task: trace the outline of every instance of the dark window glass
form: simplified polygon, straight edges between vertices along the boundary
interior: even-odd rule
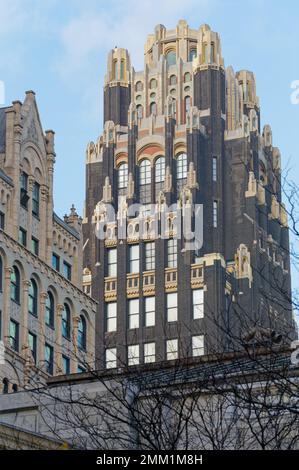
[[[20,185],[20,203],[23,208],[27,209],[28,205],[29,196],[28,195],[28,176],[26,173],[22,172],[21,174]]]
[[[69,280],[71,280],[72,274],[72,268],[70,264],[64,261],[63,265],[63,269],[64,277]]]
[[[46,342],[45,347],[45,360],[46,372],[51,375],[53,375],[53,366],[54,358],[53,347],[49,345]]]
[[[32,237],[32,251],[34,254],[38,256],[39,252],[39,242],[36,238]]]
[[[70,318],[71,320],[70,310],[69,306],[66,304],[64,304],[64,307],[62,315],[62,336],[67,339],[70,339]]]
[[[59,272],[60,270],[60,260],[59,256],[54,253],[52,255],[52,266],[55,270]]]
[[[10,345],[13,350],[18,351],[19,349],[19,324],[13,320],[10,320],[9,333],[9,341]]]
[[[27,233],[25,229],[24,231],[24,229],[20,227],[19,230],[19,243],[26,247],[27,243]]]
[[[62,358],[62,366],[63,374],[69,374],[70,372],[70,358],[66,356],[63,355]]]
[[[54,318],[55,306],[53,294],[50,292],[49,291],[47,297],[46,302],[45,321],[45,322],[47,326],[54,327]]]
[[[28,299],[28,310],[31,315],[37,316],[38,314],[38,290],[36,282],[34,279],[31,279],[29,288]]]
[[[32,195],[32,213],[36,216],[38,217],[39,215],[39,209],[40,191],[40,186],[36,181],[33,186]]]
[[[32,356],[34,363],[36,363],[37,357],[37,339],[36,335],[30,332],[28,334],[28,342],[29,346]]]
[[[5,229],[5,215],[4,213],[0,211],[0,229],[3,230]]]
[[[85,319],[81,314],[78,326],[78,346],[81,350],[85,350],[86,348],[86,321]]]
[[[15,265],[12,269],[11,278],[11,300],[12,300],[18,303],[20,302],[20,274],[18,269]]]

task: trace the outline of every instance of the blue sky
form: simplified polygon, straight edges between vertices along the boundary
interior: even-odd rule
[[[225,66],[232,65],[235,70],[242,69],[252,70],[256,76],[258,94],[260,98],[262,123],[272,125],[274,145],[281,149],[283,165],[291,168],[291,175],[299,184],[299,152],[298,129],[299,105],[290,104],[291,83],[299,78],[299,57],[297,49],[299,42],[299,3],[295,0],[254,0],[242,3],[237,0],[109,0],[42,0],[0,0],[0,79],[6,83],[6,105],[17,99],[23,100],[25,90],[33,89],[37,94],[37,99],[44,129],[52,128],[56,131],[55,209],[61,216],[67,211],[73,202],[82,214],[84,195],[84,169],[85,149],[88,141],[96,139],[102,130],[102,89],[108,51],[116,45],[128,48],[136,70],[143,69],[143,46],[147,34],[153,31],[155,25],[161,23],[170,28],[174,28],[179,19],[186,19],[191,27],[197,28],[203,23],[209,23],[212,29],[220,33]]]

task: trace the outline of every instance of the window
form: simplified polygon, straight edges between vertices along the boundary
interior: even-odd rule
[[[36,238],[32,237],[32,251],[34,254],[38,256],[39,252],[39,242]]]
[[[212,63],[215,62],[215,47],[214,43],[211,43],[211,61]]]
[[[20,227],[19,230],[19,243],[26,247],[27,243],[27,233],[25,229],[24,231],[24,229]]]
[[[185,153],[181,153],[183,154],[178,155],[177,160],[177,179],[186,179],[187,177],[187,156]]]
[[[108,348],[110,349],[106,349],[105,355],[105,359],[106,369],[115,368],[117,367],[117,349],[115,348]]]
[[[47,294],[46,302],[45,307],[45,322],[47,326],[54,327],[54,326],[55,306],[53,294],[49,291]]]
[[[139,271],[139,245],[130,245],[129,248],[129,272],[132,273],[138,273]]]
[[[218,224],[218,201],[213,201],[213,227],[216,228],[217,228]]]
[[[141,162],[140,167],[140,185],[152,184],[151,183],[151,168],[150,161],[146,159],[145,159]]]
[[[27,209],[28,205],[29,196],[28,195],[28,176],[26,173],[22,172],[21,174],[20,185],[20,204],[23,208]]]
[[[217,157],[213,157],[213,162],[212,173],[212,177],[213,181],[217,182]]]
[[[179,358],[178,357],[178,340],[176,339],[166,340],[166,354],[167,360],[171,360]]]
[[[30,332],[28,334],[28,342],[29,348],[31,352],[33,360],[36,365],[37,357],[37,339],[36,335]]]
[[[64,303],[64,307],[62,315],[62,336],[67,339],[70,339],[70,324],[71,318],[70,309],[68,305]]]
[[[139,363],[139,345],[131,345],[129,346],[128,347],[128,364],[129,366],[138,365]]]
[[[146,243],[145,244],[145,270],[147,271],[156,269],[155,268],[155,242],[148,242]]]
[[[33,279],[31,279],[30,282],[28,296],[28,310],[30,314],[37,317],[38,313],[38,290],[36,281]]]
[[[151,89],[156,89],[157,87],[157,80],[154,78],[150,80],[149,87]]]
[[[64,355],[62,357],[62,368],[63,374],[67,375],[68,374],[70,373],[70,358]]]
[[[167,241],[167,266],[170,268],[176,268],[177,266],[177,240],[172,238]]]
[[[140,92],[143,91],[143,85],[141,81],[137,81],[139,82],[136,82],[135,88],[136,92]]]
[[[116,277],[117,275],[117,249],[115,248],[109,248],[107,252],[107,275],[110,277]]]
[[[124,80],[125,76],[125,64],[124,60],[121,60],[120,65],[120,79],[123,80]]]
[[[169,79],[169,85],[176,85],[177,83],[177,77],[175,75],[171,75]]]
[[[33,186],[32,195],[32,212],[37,218],[39,215],[39,208],[40,190],[40,186],[36,181]]]
[[[3,230],[5,229],[5,215],[4,213],[0,211],[0,229]]]
[[[190,62],[193,61],[194,57],[195,58],[197,54],[197,52],[195,48],[191,48],[193,49],[190,49],[189,56],[189,60]]]
[[[86,372],[86,370],[83,366],[79,365],[78,365],[77,369],[77,373],[82,373]]]
[[[78,325],[78,335],[77,340],[78,348],[84,351],[86,350],[86,340],[87,334],[86,321],[85,319],[81,314],[80,317]]]
[[[198,335],[200,336],[193,336],[192,339],[192,355],[195,356],[199,356],[204,355],[204,336],[202,335]]]
[[[150,114],[155,115],[157,115],[157,106],[156,102],[152,102],[150,105]]]
[[[196,289],[195,291],[194,289],[192,293],[193,297],[193,319],[198,319],[203,318],[204,314],[204,293],[203,289]]]
[[[115,302],[110,302],[106,304],[106,331],[108,332],[112,332],[117,330],[117,303]]]
[[[176,52],[173,50],[169,50],[166,54],[166,61],[168,66],[171,66],[176,64]]]
[[[191,81],[191,74],[188,72],[186,72],[184,76],[184,82],[186,83]]]
[[[186,96],[184,99],[185,107],[184,105],[185,115],[186,116],[190,109],[191,105],[191,100],[190,96]]]
[[[19,349],[19,324],[13,320],[10,320],[9,333],[9,342],[10,346],[14,351],[18,351]]]
[[[53,375],[53,364],[54,360],[53,347],[46,343],[45,346],[45,360],[46,372],[51,375]]]
[[[0,292],[2,292],[3,288],[3,263],[1,255],[0,257]],[[1,327],[0,329],[0,340],[1,338]]]
[[[134,329],[139,328],[139,299],[137,298],[138,299],[133,299],[129,300],[129,329]]]
[[[118,188],[121,189],[125,189],[127,188],[128,180],[128,164],[126,163],[122,163],[118,168]]]
[[[52,266],[55,270],[59,272],[60,270],[60,260],[59,256],[54,253],[52,255]]]
[[[169,322],[173,322],[177,321],[177,294],[176,292],[174,293],[168,293],[167,296],[167,321]]]
[[[145,343],[144,346],[144,363],[151,363],[155,362],[155,343],[153,342],[149,343]]]
[[[112,72],[112,76],[113,80],[116,80],[117,78],[117,60],[114,60],[112,66],[113,67]]]
[[[159,157],[156,159],[155,166],[155,182],[158,183],[164,182],[165,178],[165,161],[164,157]]]
[[[145,297],[145,326],[147,327],[154,326],[155,324],[155,297]]]
[[[63,271],[64,277],[70,281],[71,281],[72,273],[72,268],[70,264],[65,261],[63,263]]]
[[[138,119],[142,119],[143,117],[143,107],[140,103],[139,106],[138,104],[136,108],[137,112],[137,117]]]
[[[20,274],[18,269],[15,265],[12,269],[11,278],[11,300],[16,301],[14,302],[20,303]]]

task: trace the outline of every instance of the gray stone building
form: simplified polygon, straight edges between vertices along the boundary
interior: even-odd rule
[[[55,156],[53,131],[43,132],[40,120],[34,92],[28,91],[23,103],[16,101],[10,106],[0,109],[0,312],[0,339],[5,348],[5,353],[0,364],[0,387],[4,393],[21,388],[50,375],[73,373],[80,372],[87,363],[92,367],[94,363],[94,330],[96,303],[83,292],[82,279],[82,242],[81,219],[73,207],[70,214],[62,220],[53,211],[53,179]]]
[[[218,34],[205,25],[196,30],[190,29],[185,21],[180,21],[174,30],[168,30],[160,24],[147,39],[144,50],[144,71],[135,72],[128,51],[117,47],[110,51],[104,89],[104,131],[97,141],[88,144],[86,166],[86,205],[83,223],[84,245],[84,286],[99,303],[96,324],[96,353],[98,365],[112,368],[242,348],[242,342],[256,337],[287,342],[295,335],[291,296],[288,223],[286,211],[281,199],[281,169],[279,148],[273,146],[270,125],[261,126],[260,109],[253,72],[243,70],[235,73],[231,67],[225,68]],[[185,237],[178,237],[178,218],[196,205],[201,205],[203,213],[202,241],[190,248]],[[166,236],[161,236],[160,223],[166,213]],[[136,202],[142,205],[137,214],[131,210]],[[124,226],[127,230],[125,238],[119,236]],[[116,218],[110,216],[111,207],[116,211]],[[197,221],[194,213],[191,218],[192,227]]]

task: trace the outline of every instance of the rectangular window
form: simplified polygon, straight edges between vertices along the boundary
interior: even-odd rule
[[[216,228],[217,228],[218,224],[218,201],[213,201],[213,227]]]
[[[72,268],[70,264],[65,261],[63,263],[63,271],[64,277],[70,281],[71,281],[72,275]]]
[[[200,336],[193,336],[192,339],[192,355],[195,356],[199,356],[204,355],[204,336],[202,335],[198,335]]]
[[[112,249],[108,249],[107,256],[107,276],[112,277],[116,277],[117,275],[117,249],[115,248],[110,248]]]
[[[145,300],[145,326],[147,327],[154,326],[155,324],[155,297],[146,297]]]
[[[105,350],[105,359],[106,369],[116,368],[117,366],[117,349],[115,348],[110,348]]]
[[[24,229],[20,227],[19,230],[19,243],[26,247],[27,243],[27,233],[25,229],[24,231]]]
[[[70,373],[70,358],[64,355],[62,357],[62,368],[63,374],[67,375],[68,374]]]
[[[86,370],[83,366],[79,365],[78,365],[77,369],[77,373],[82,373],[86,372]]]
[[[217,180],[217,165],[218,161],[217,157],[213,157],[213,161],[212,174],[212,178],[215,183]]]
[[[131,345],[129,346],[128,347],[128,364],[129,366],[138,365],[139,363],[139,345]]]
[[[155,242],[148,242],[146,243],[145,244],[145,270],[147,271],[156,269],[155,268]]]
[[[40,186],[36,181],[33,186],[32,193],[32,212],[37,218],[39,215],[39,209],[40,191]]]
[[[115,302],[110,302],[106,304],[106,331],[108,332],[112,332],[117,330],[117,303]]]
[[[139,328],[139,299],[133,299],[129,300],[129,329],[132,329]]]
[[[176,268],[177,266],[177,240],[172,238],[167,241],[167,266],[170,268]]]
[[[13,320],[10,320],[9,333],[9,341],[10,345],[13,350],[18,351],[19,349],[19,324]]]
[[[169,322],[173,322],[177,321],[177,293],[175,292],[176,293],[171,293],[167,294],[167,321]]]
[[[36,238],[32,237],[32,251],[34,254],[38,256],[39,252],[39,242]]]
[[[204,293],[203,289],[197,289],[192,291],[193,299],[193,319],[199,319],[204,317]]]
[[[59,272],[60,270],[60,260],[59,256],[54,253],[52,255],[52,266],[55,270]]]
[[[5,230],[5,215],[4,213],[0,211],[0,228],[1,230]]]
[[[149,343],[145,343],[144,346],[144,363],[151,363],[155,362],[155,343],[153,342]]]
[[[53,375],[53,368],[54,358],[53,347],[46,343],[45,346],[45,364],[46,372],[51,375]]]
[[[30,332],[28,334],[28,342],[29,348],[31,352],[33,360],[36,365],[37,355],[37,339],[36,335]]]
[[[26,173],[22,172],[21,174],[20,185],[20,204],[23,208],[27,209],[28,205],[29,196],[28,195],[28,176]]]
[[[178,340],[176,339],[166,340],[166,354],[167,360],[171,360],[179,358],[178,357]]]
[[[139,245],[132,245],[130,246],[129,247],[129,272],[132,273],[138,273],[139,271]]]

